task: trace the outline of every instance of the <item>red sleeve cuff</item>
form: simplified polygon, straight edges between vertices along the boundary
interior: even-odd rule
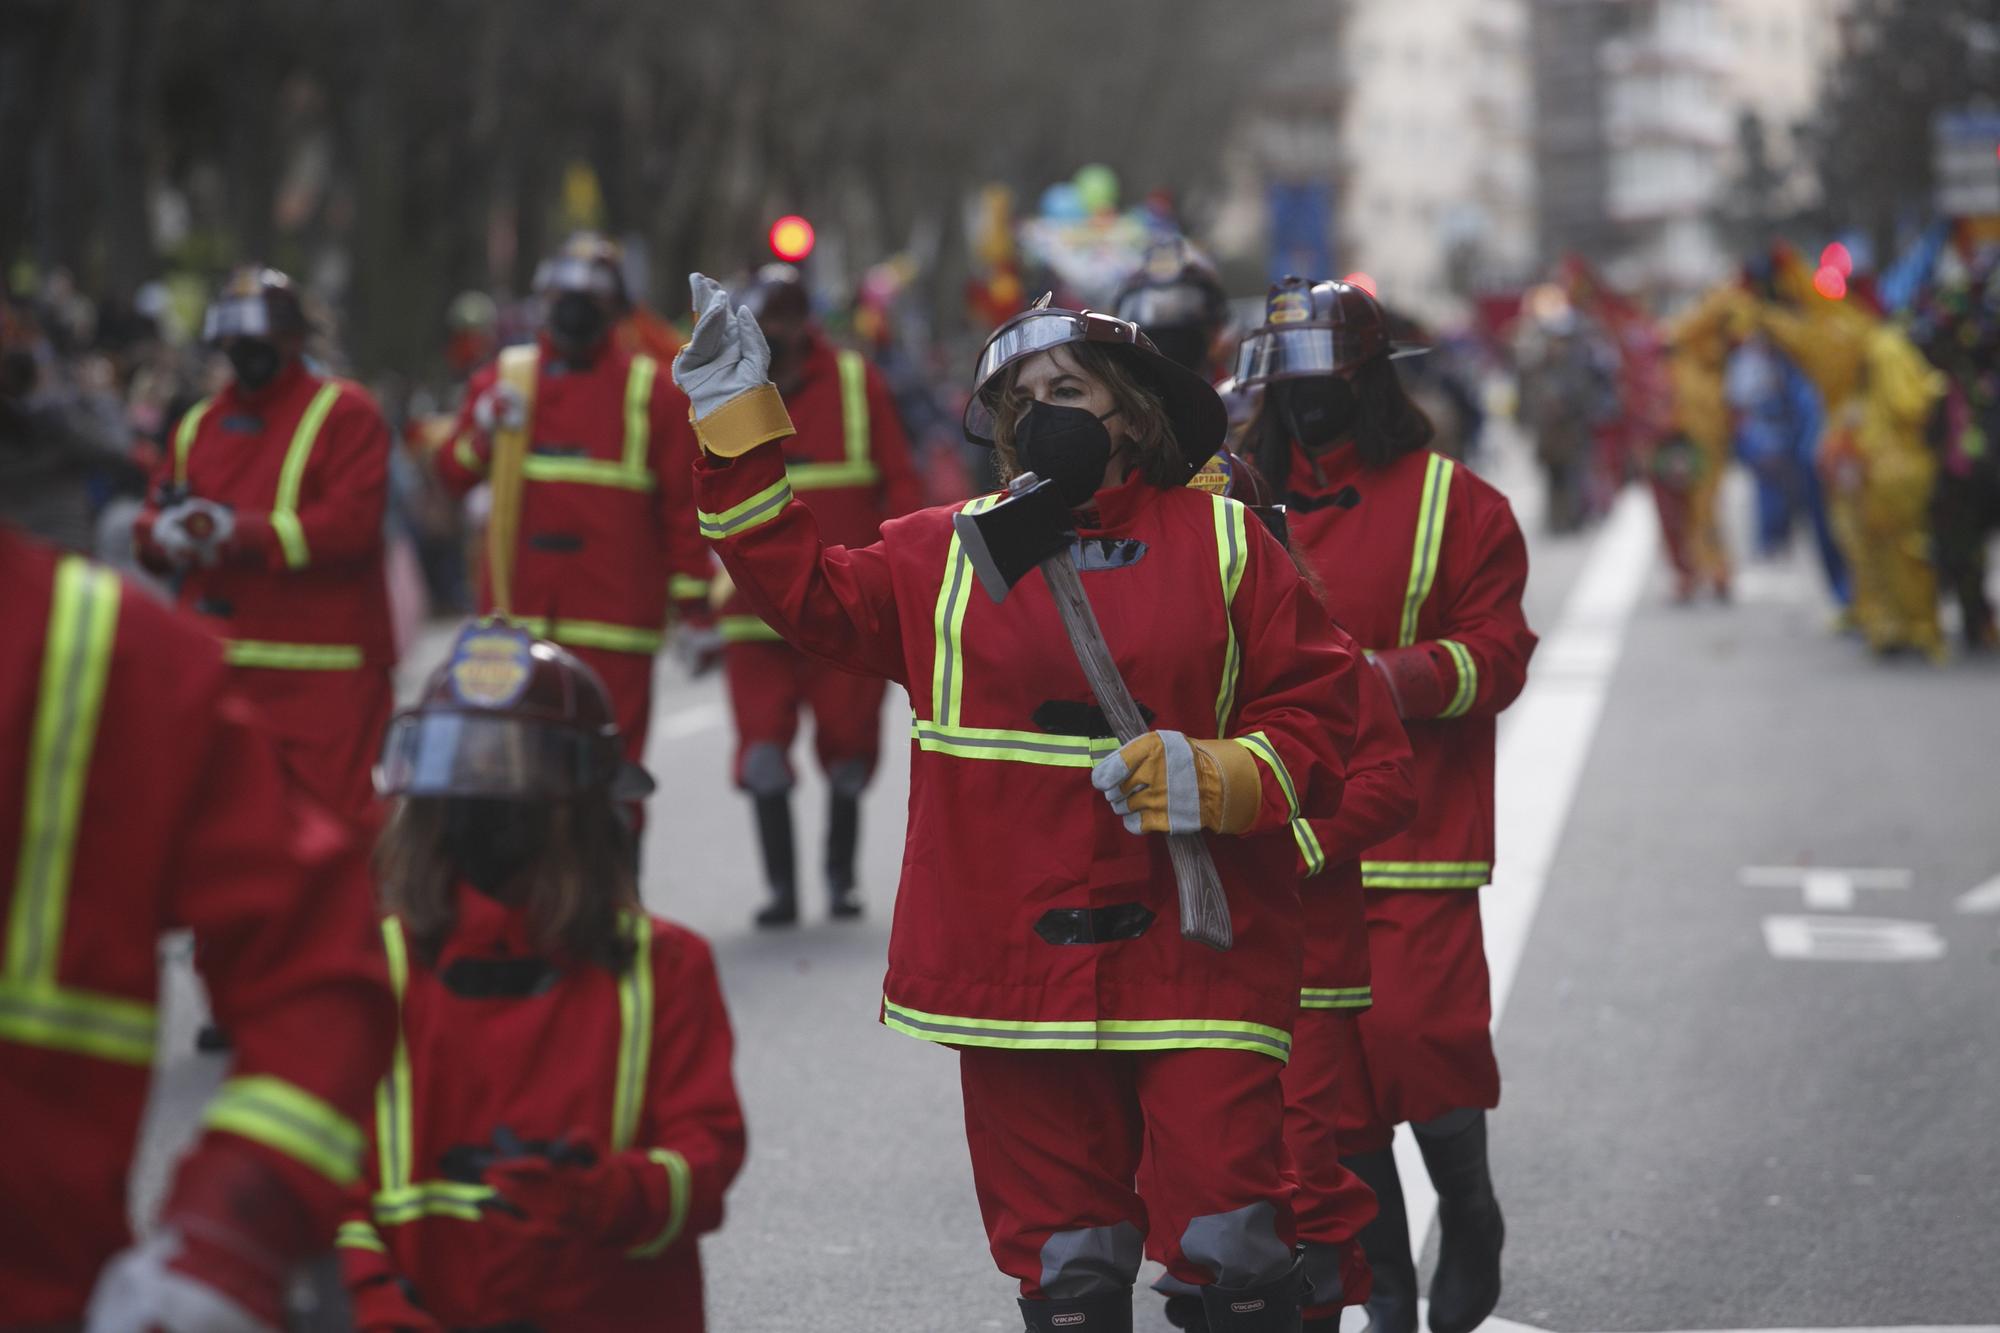
[[[1437,717],[1451,700],[1457,672],[1446,651],[1429,643],[1375,652],[1370,661],[1389,687],[1400,716],[1406,719],[1429,719]]]

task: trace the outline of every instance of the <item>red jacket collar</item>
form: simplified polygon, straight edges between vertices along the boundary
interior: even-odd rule
[[[1158,497],[1160,488],[1148,482],[1142,474],[1136,471],[1128,474],[1121,483],[1098,490],[1089,508],[1076,512],[1080,532],[1110,531],[1126,527],[1139,517]]]

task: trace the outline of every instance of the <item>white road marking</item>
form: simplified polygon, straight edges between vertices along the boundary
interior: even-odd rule
[[[1851,911],[1855,904],[1858,890],[1907,891],[1913,885],[1913,873],[1907,868],[1861,868],[1794,866],[1748,866],[1739,871],[1740,883],[1749,888],[1795,888],[1802,891],[1805,906],[1815,911]]]
[[[1482,924],[1491,982],[1493,1023],[1499,1023],[1538,908],[1623,645],[1626,629],[1653,567],[1657,540],[1656,520],[1649,495],[1630,486],[1620,496],[1599,533],[1557,623],[1538,647],[1524,692],[1504,716],[1496,761],[1496,817],[1499,841],[1494,883],[1481,891]],[[1436,1200],[1411,1133],[1399,1130],[1395,1148],[1415,1250],[1422,1249],[1435,1215]]]
[[[1933,924],[1925,921],[1842,916],[1773,915],[1762,922],[1766,946],[1773,957],[1784,960],[1848,962],[1894,962],[1937,961],[1945,957],[1946,943]]]
[[[1968,891],[1955,900],[1955,911],[1967,914],[1987,914],[2000,913],[2000,874]]]

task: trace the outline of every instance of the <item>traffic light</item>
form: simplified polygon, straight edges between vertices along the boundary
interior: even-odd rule
[[[809,256],[816,242],[815,230],[809,220],[797,215],[787,215],[776,220],[771,226],[768,239],[771,250],[777,258],[789,263],[799,263]]]

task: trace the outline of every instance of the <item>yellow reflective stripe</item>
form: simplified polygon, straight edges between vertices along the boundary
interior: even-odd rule
[[[23,988],[54,991],[82,806],[112,657],[122,589],[116,575],[77,556],[63,556],[56,566],[25,780],[20,840],[7,933],[5,979]]]
[[[625,472],[635,478],[644,477],[649,487],[653,481],[647,466],[650,443],[650,411],[652,392],[659,366],[652,356],[641,354],[633,356],[628,373],[624,403],[625,423],[623,463]]]
[[[1132,1050],[1196,1048],[1249,1050],[1286,1060],[1291,1046],[1291,1034],[1281,1029],[1241,1021],[1210,1019],[1023,1021],[937,1015],[884,1000],[884,1025],[918,1039],[948,1044],[1019,1049],[1102,1050]]]
[[[678,600],[708,596],[712,586],[711,580],[684,574],[673,574],[669,581],[669,593],[671,598]]]
[[[517,617],[516,622],[537,636],[567,645],[643,654],[654,654],[664,645],[665,635],[663,630],[593,621],[566,619],[550,620],[544,617]]]
[[[912,738],[921,750],[967,759],[1006,761],[1061,767],[1088,768],[1119,749],[1116,738],[1072,736],[1059,734],[951,726],[917,719],[912,724]]]
[[[652,921],[644,912],[627,913],[626,926],[637,951],[618,988],[621,1023],[621,1039],[616,1073],[611,1148],[623,1152],[634,1144],[644,1101],[653,1031]]]
[[[1308,877],[1319,874],[1325,867],[1326,863],[1322,845],[1306,819],[1296,817],[1290,824],[1305,865],[1305,873]]]
[[[371,1212],[377,1226],[396,1226],[406,1224],[427,1216],[440,1216],[476,1222],[483,1217],[482,1204],[497,1197],[497,1193],[489,1186],[441,1180],[431,1180],[377,1192],[371,1199]]]
[[[379,1179],[384,1191],[391,1193],[409,1185],[413,1126],[411,1060],[402,1020],[402,1008],[408,985],[407,947],[399,919],[388,916],[381,924],[389,977],[398,1008],[396,1040],[391,1062],[377,1090],[376,1129]]]
[[[657,479],[650,473],[642,470],[634,472],[624,463],[599,459],[530,453],[522,461],[522,476],[528,480],[545,483],[570,483],[649,493],[657,487]]]
[[[201,423],[212,405],[213,399],[203,399],[195,404],[184,413],[176,429],[174,441],[174,479],[177,486],[186,486],[190,453]]]
[[[1428,457],[1424,484],[1419,505],[1411,566],[1405,596],[1397,646],[1408,646],[1416,642],[1419,612],[1430,592],[1435,579],[1437,560],[1442,541],[1454,464],[1440,455],[1432,454]]]
[[[312,644],[233,639],[224,641],[224,661],[233,666],[294,670],[353,670],[364,666],[364,654],[360,646],[344,644]]]
[[[1483,887],[1491,878],[1491,863],[1484,861],[1453,862],[1449,861],[1422,861],[1396,862],[1363,860],[1361,869],[1364,887],[1382,889],[1446,889]]]
[[[386,1247],[375,1228],[366,1221],[358,1220],[348,1220],[340,1223],[337,1229],[335,1243],[338,1248],[357,1249],[386,1254]]]
[[[778,517],[793,496],[789,480],[782,479],[759,491],[744,501],[719,513],[697,510],[697,524],[700,534],[710,540],[721,540],[735,534],[757,527]]]
[[[844,461],[840,463],[800,463],[787,465],[787,473],[795,490],[872,486],[880,481],[880,473],[871,456],[871,426],[866,391],[865,359],[857,352],[842,349],[836,356],[841,391],[844,444]]]
[[[1368,986],[1347,988],[1332,988],[1302,987],[1300,994],[1300,1007],[1307,1009],[1353,1009],[1370,1007],[1372,1003],[1372,988]]]
[[[782,635],[756,615],[731,615],[721,617],[718,622],[718,630],[723,642],[755,642],[782,641]]]
[[[1258,731],[1232,739],[1246,748],[1269,768],[1277,780],[1288,805],[1290,818],[1297,820],[1300,814],[1300,804],[1294,784],[1279,754],[1264,732]]]
[[[154,1006],[122,997],[46,985],[26,985],[0,977],[0,1040],[150,1068],[154,1058],[157,1017]]]
[[[208,1107],[202,1122],[206,1127],[234,1133],[286,1155],[340,1185],[352,1184],[359,1176],[359,1158],[364,1144],[360,1129],[323,1099],[279,1077],[259,1074],[234,1077],[223,1083]]]
[[[1228,719],[1233,712],[1241,662],[1241,648],[1234,630],[1232,611],[1234,598],[1239,588],[1247,562],[1248,537],[1245,522],[1248,510],[1239,502],[1217,495],[1213,499],[1218,562],[1223,594],[1223,616],[1226,638],[1222,678],[1216,705],[1217,735],[1226,734]]]
[[[962,692],[962,673],[960,669],[962,627],[974,580],[971,566],[955,528],[946,549],[944,572],[934,614],[934,657],[931,706],[934,722],[943,727],[952,727],[959,721]],[[997,494],[975,498],[964,506],[962,512],[976,514],[991,508],[1003,498]]]
[[[296,513],[306,465],[323,424],[340,395],[341,387],[338,382],[327,382],[313,397],[293,434],[281,469],[276,498],[270,520],[284,553],[287,566],[299,569],[309,562],[310,554]]]
[[[1470,709],[1477,692],[1478,679],[1476,662],[1468,649],[1454,640],[1444,639],[1438,641],[1448,652],[1456,666],[1457,688],[1451,701],[1438,716],[1442,718],[1453,718],[1461,716]]]
[[[648,1158],[666,1170],[669,1180],[669,1220],[658,1236],[627,1251],[630,1258],[643,1259],[655,1258],[679,1238],[685,1227],[691,1200],[691,1171],[683,1155],[672,1150],[656,1149],[648,1150]]]
[[[473,474],[483,476],[487,470],[487,463],[479,457],[470,432],[460,432],[452,446],[454,458],[461,467]]]

